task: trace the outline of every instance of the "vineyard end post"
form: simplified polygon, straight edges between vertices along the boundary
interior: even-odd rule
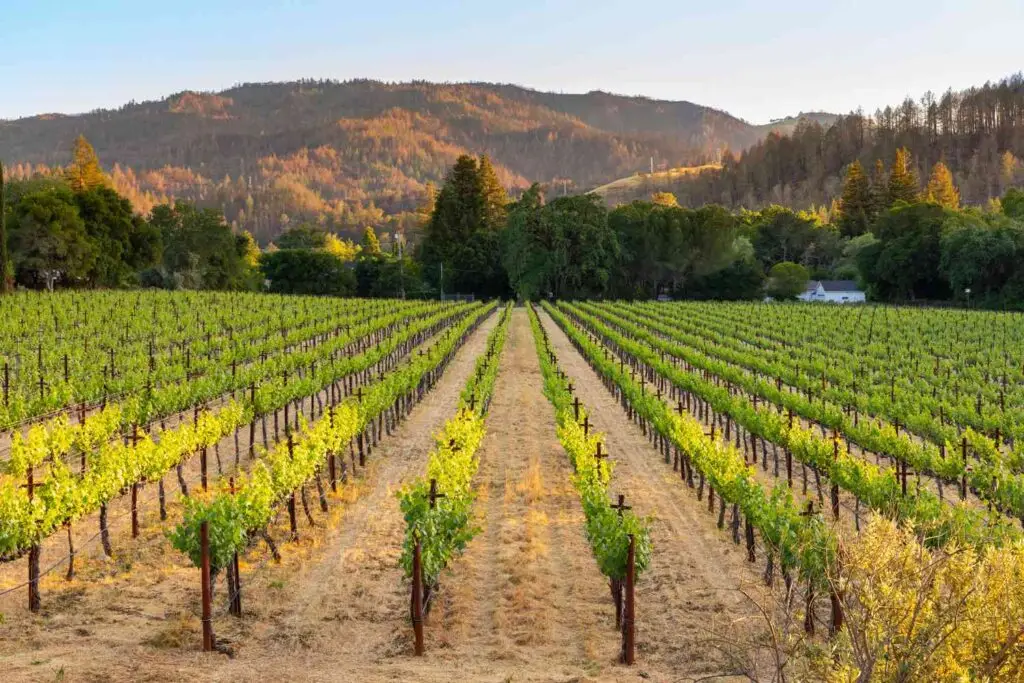
[[[622,651],[621,662],[627,665],[632,665],[635,661],[635,551],[636,542],[635,536],[630,533],[626,568],[625,587],[622,626]]]
[[[202,603],[203,652],[208,652],[214,649],[212,624],[211,587],[211,576],[210,555],[208,521],[202,521],[200,528],[201,564]]]
[[[414,633],[414,650],[416,656],[423,656],[425,651],[423,623],[423,582],[421,548],[419,537],[415,537],[413,557],[411,607]]]

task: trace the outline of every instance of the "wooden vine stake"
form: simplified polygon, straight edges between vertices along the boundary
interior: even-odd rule
[[[626,569],[624,604],[622,624],[622,642],[621,663],[631,666],[635,661],[635,593],[634,589],[635,579],[635,536],[630,533]]]
[[[214,638],[212,626],[212,610],[211,571],[208,522],[203,520],[200,527],[201,569],[202,611],[203,651],[209,652],[214,650]]]
[[[415,535],[413,558],[411,604],[411,615],[414,633],[414,651],[416,656],[423,656],[425,651],[423,623],[423,583],[421,549],[420,539]]]
[[[236,617],[242,617],[242,611],[239,558],[237,549],[233,554],[228,567],[229,603],[229,613]],[[234,496],[236,494],[234,477],[229,477],[229,484],[231,495]]]
[[[29,549],[28,560],[28,591],[29,609],[33,612],[38,612],[41,607],[41,600],[39,590],[40,568],[40,547],[38,543],[34,543]],[[28,467],[26,488],[29,501],[32,501],[34,494],[34,474],[32,466]]]

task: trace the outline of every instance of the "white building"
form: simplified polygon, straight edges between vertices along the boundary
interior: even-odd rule
[[[851,280],[843,280],[833,281],[825,280],[819,281],[813,280],[808,283],[806,291],[797,298],[802,301],[817,302],[850,303],[864,302],[866,298],[864,292],[858,289],[855,282]]]

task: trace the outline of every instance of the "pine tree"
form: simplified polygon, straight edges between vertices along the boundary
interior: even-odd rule
[[[943,162],[939,161],[934,165],[927,187],[926,194],[927,200],[950,209],[958,209],[960,201],[959,193],[954,184],[952,174]]]
[[[82,192],[93,188],[102,186],[106,184],[106,179],[100,166],[95,150],[82,134],[75,139],[72,162],[65,171],[65,176],[73,192]]]
[[[873,171],[870,185],[871,199],[871,214],[875,219],[890,207],[888,196],[888,175],[884,163],[881,159],[877,159]]]
[[[0,294],[4,294],[8,293],[12,290],[13,276],[8,250],[6,223],[6,202],[3,165],[0,162]]]
[[[870,225],[874,217],[872,192],[870,183],[859,161],[855,161],[848,167],[840,204],[840,212],[839,225],[841,233],[845,236],[857,236],[870,231]]]
[[[479,160],[478,173],[484,205],[482,229],[496,231],[503,228],[507,214],[507,206],[509,202],[507,194],[500,182],[488,156],[483,154]]]
[[[894,163],[889,176],[888,189],[888,201],[890,207],[898,201],[903,201],[907,203],[914,203],[920,200],[920,188],[917,174],[912,165],[909,150],[901,148],[896,151]]]
[[[430,260],[446,260],[456,245],[464,244],[472,233],[479,229],[483,222],[484,207],[482,191],[476,160],[469,155],[461,155],[448,173],[441,189],[436,198],[433,213],[427,227],[423,250],[433,256]]]

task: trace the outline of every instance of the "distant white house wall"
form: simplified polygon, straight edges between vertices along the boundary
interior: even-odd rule
[[[852,303],[865,302],[866,298],[865,293],[858,289],[854,281],[810,281],[805,292],[798,296],[799,300],[811,302]]]

